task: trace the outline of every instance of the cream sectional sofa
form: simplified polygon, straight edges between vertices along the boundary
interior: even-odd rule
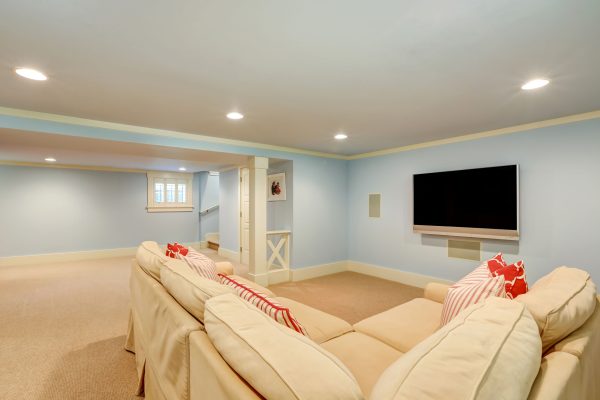
[[[600,398],[600,309],[593,284],[582,275],[580,289],[565,288],[561,307],[549,308],[542,284],[522,302],[496,298],[473,306],[440,329],[441,306],[449,286],[432,283],[426,287],[424,296],[363,320],[352,326],[341,319],[287,298],[277,297],[266,288],[255,286],[288,307],[308,332],[309,339],[278,324],[226,289],[201,281],[174,260],[167,259],[154,242],[144,242],[132,263],[131,282],[131,318],[126,348],[135,353],[139,383],[138,394],[144,393],[147,399],[371,399],[375,400],[404,399],[585,399]],[[563,338],[554,326],[566,326],[565,318],[580,321],[575,330]],[[233,268],[227,263],[217,265],[222,273],[231,273]],[[573,305],[573,298],[583,300]]]

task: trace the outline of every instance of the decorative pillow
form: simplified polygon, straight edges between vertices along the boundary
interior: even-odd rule
[[[481,302],[490,297],[499,297],[504,298],[506,297],[504,277],[501,275],[496,277],[489,277],[482,280],[471,283],[463,283],[463,280],[450,287],[444,301],[442,310],[441,325],[444,326],[462,311],[470,306]],[[464,278],[468,278],[467,282],[472,282],[472,278],[470,278],[480,267]]]
[[[493,275],[496,271],[507,266],[507,263],[504,261],[502,253],[497,253],[494,257],[489,260],[488,260],[481,265],[486,265],[489,271],[493,276],[497,276],[498,275]]]
[[[513,299],[520,295],[525,294],[528,290],[528,285],[526,279],[525,270],[523,261],[518,261],[516,263],[490,271],[494,277],[501,275],[504,276],[505,282],[505,290],[508,298]]]
[[[263,293],[228,276],[219,273],[219,277],[222,284],[232,287],[236,290],[238,296],[245,300],[259,309],[276,321],[285,326],[303,335],[307,336],[307,333],[305,329],[294,317],[289,309]]]
[[[182,260],[187,263],[191,270],[192,270],[202,277],[212,280],[216,282],[221,282],[217,274],[217,270],[215,262],[211,259],[205,255],[197,251],[190,247],[188,250],[187,255],[185,255],[181,252],[176,252],[176,258]]]
[[[526,399],[539,370],[541,362],[541,344],[536,324],[528,310],[518,302],[497,298],[489,298],[484,302],[471,306],[452,321],[406,353],[384,371],[375,385],[369,398],[370,400],[431,399]]]
[[[177,258],[177,254],[180,253],[185,257],[188,253],[189,249],[182,245],[176,242],[172,244],[171,243],[167,244],[167,246],[166,255],[172,258]]]
[[[364,396],[355,378],[345,365],[333,355],[311,340],[280,325],[251,305],[234,295],[227,294],[211,298],[206,302],[205,325],[209,338],[219,353],[230,366],[263,397],[267,399],[308,399],[329,400],[337,399],[354,400],[364,400]],[[538,330],[534,328],[536,336]]]
[[[536,282],[528,292],[518,297],[516,301],[524,303],[533,316],[538,325],[544,352],[584,324],[593,313],[596,307],[596,286],[586,271],[580,269],[562,266],[556,269]]]

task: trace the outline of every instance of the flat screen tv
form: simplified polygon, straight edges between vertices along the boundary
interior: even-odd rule
[[[413,175],[413,191],[414,201],[413,228],[414,232],[440,235],[513,240],[519,239],[519,189],[518,164],[492,167],[418,174]]]

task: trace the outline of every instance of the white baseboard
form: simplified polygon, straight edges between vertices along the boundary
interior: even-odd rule
[[[288,269],[278,269],[276,270],[272,270],[268,272],[268,279],[269,285],[277,284],[278,283],[289,282],[290,280],[290,270]]]
[[[337,262],[331,263],[308,267],[296,269],[291,269],[291,281],[297,281],[304,280],[337,273],[347,271],[347,261],[339,261]]]
[[[0,267],[26,265],[47,264],[98,259],[106,258],[125,257],[134,257],[138,247],[129,247],[127,248],[120,248],[93,250],[79,251],[58,253],[38,254],[26,255],[18,256],[0,257]],[[189,247],[200,248],[201,242],[189,242],[183,244]],[[166,246],[166,243],[160,246]]]
[[[241,262],[240,261],[240,253],[238,252],[223,248],[224,247],[219,247],[218,252],[219,255],[237,263]]]
[[[397,282],[416,287],[423,288],[430,282],[434,282],[446,284],[452,284],[453,282],[447,280],[425,275],[369,264],[353,261],[348,261],[347,266],[347,270],[350,271],[372,276],[379,278]]]
[[[18,256],[4,257],[0,257],[0,267],[39,264],[48,264],[65,262],[89,260],[105,258],[122,257],[129,256],[133,257],[136,253],[137,247],[130,248],[108,249],[99,250],[82,251],[58,253],[40,254]]]

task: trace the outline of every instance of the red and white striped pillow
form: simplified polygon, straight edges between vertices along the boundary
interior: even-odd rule
[[[304,327],[295,319],[290,310],[265,294],[258,291],[228,276],[222,274],[218,274],[221,283],[234,288],[239,296],[262,311],[276,321],[281,324],[307,337],[307,333]]]
[[[506,298],[505,285],[504,276],[500,275],[496,277],[487,277],[482,280],[465,284],[461,284],[462,280],[450,287],[444,301],[441,320],[441,327],[449,322],[463,310],[474,304],[476,304],[492,296]]]
[[[175,253],[175,257],[185,262],[192,270],[202,277],[212,280],[216,282],[220,282],[217,271],[216,265],[214,261],[205,255],[197,251],[189,247],[185,256],[182,251]]]

